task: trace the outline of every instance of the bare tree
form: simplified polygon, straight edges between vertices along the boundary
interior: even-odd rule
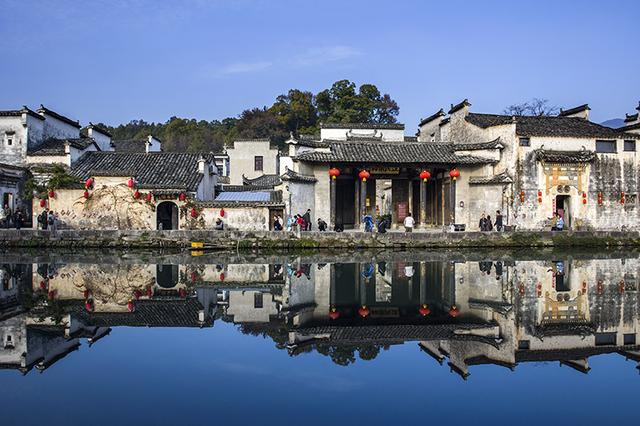
[[[550,105],[547,99],[534,98],[530,101],[518,104],[514,104],[509,106],[503,110],[503,114],[518,116],[549,116],[558,114],[559,110],[557,106]]]

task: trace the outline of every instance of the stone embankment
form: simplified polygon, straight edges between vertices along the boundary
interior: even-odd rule
[[[139,230],[59,230],[53,235],[47,231],[26,229],[20,230],[0,229],[0,247],[77,248],[189,248],[192,242],[202,242],[206,249],[233,250],[257,248],[262,249],[312,249],[355,248],[392,249],[447,248],[452,249],[465,248],[558,247],[607,247],[640,246],[640,232],[602,231],[529,232],[525,231],[506,232],[417,232],[409,234],[397,232],[382,234],[358,232],[304,232],[299,234],[288,232],[268,232],[193,230],[155,231]]]

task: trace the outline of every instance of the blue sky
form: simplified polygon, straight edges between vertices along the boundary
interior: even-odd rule
[[[44,104],[84,123],[89,121],[116,124],[138,118],[161,122],[174,115],[209,120],[238,115],[243,109],[271,104],[276,96],[293,87],[317,92],[343,77],[359,83],[372,82],[400,103],[400,121],[407,124],[407,133],[413,133],[420,118],[468,97],[475,112],[501,112],[504,106],[537,97],[549,99],[555,105],[567,107],[589,102],[593,121],[602,121],[632,112],[640,99],[640,23],[640,1],[437,1],[307,1],[252,0],[148,1],[126,0],[73,2],[65,1],[0,0],[0,110]]]

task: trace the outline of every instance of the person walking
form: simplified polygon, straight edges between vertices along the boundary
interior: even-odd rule
[[[388,231],[386,231],[389,226],[388,218],[386,217],[382,217],[378,222],[377,226],[378,228],[378,233],[385,233]]]
[[[493,225],[492,220],[490,215],[487,215],[486,220],[486,231],[492,231],[493,229]]]
[[[497,210],[496,212],[495,227],[496,231],[497,231],[501,232],[503,229],[503,216],[500,211],[501,210]]]
[[[408,212],[406,218],[405,216],[404,222],[405,232],[410,233],[412,232],[415,224],[415,221],[412,216],[410,212]]]
[[[311,211],[309,208],[304,214],[302,217],[305,223],[305,227],[302,229],[306,231],[311,231]]]
[[[485,214],[486,213],[482,213],[482,215],[479,221],[479,230],[482,232],[486,231],[487,229],[486,223],[487,221]]]
[[[373,232],[374,224],[374,222],[372,216],[368,214],[366,214],[363,218],[364,228],[365,226],[365,232]]]

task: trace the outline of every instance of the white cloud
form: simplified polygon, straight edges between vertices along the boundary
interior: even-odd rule
[[[269,68],[273,65],[272,62],[264,61],[259,62],[241,62],[230,64],[221,68],[218,73],[222,75],[238,74],[245,73],[249,73],[261,71]]]
[[[293,63],[299,66],[309,66],[325,64],[326,63],[340,61],[361,55],[361,52],[349,46],[337,45],[339,46],[332,46],[310,49],[303,53],[293,58]]]

